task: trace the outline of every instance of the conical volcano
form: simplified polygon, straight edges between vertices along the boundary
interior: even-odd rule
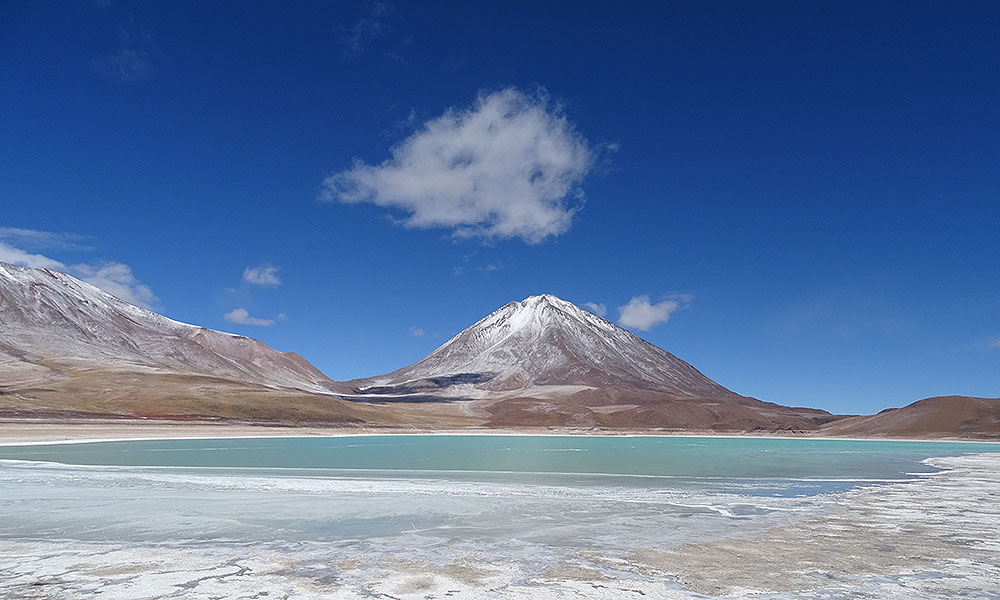
[[[824,411],[780,406],[739,395],[713,381],[685,361],[594,314],[549,294],[544,294],[509,303],[464,330],[418,362],[385,375],[352,381],[357,397],[376,402],[436,401],[462,404],[468,413],[482,415],[491,426],[578,426],[646,429],[650,428],[724,430],[813,429],[835,417]]]
[[[683,360],[594,314],[552,295],[544,294],[508,303],[458,334],[420,361],[386,375],[359,382],[361,392],[400,393],[436,390],[446,395],[467,394],[482,396],[482,392],[550,394],[559,390],[577,392],[588,389],[628,388],[668,393],[679,398],[712,398],[737,396],[732,392],[712,381]]]

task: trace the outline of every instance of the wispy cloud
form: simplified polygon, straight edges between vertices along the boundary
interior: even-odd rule
[[[148,79],[153,71],[153,57],[159,53],[158,47],[151,34],[148,30],[133,23],[120,29],[119,33],[120,41],[120,48],[113,53],[95,58],[91,62],[91,66],[100,74],[111,79],[126,83],[132,83]]]
[[[343,47],[343,54],[345,61],[356,58],[365,52],[374,41],[387,35],[394,29],[393,21],[396,15],[396,11],[392,5],[384,2],[374,1],[367,6],[364,13],[357,21],[346,27],[336,27],[335,30]],[[403,58],[394,55],[393,58],[401,60]]]
[[[994,335],[987,335],[970,342],[954,346],[950,349],[955,352],[978,352],[1000,350],[1000,339]]]
[[[450,228],[456,236],[495,239],[519,238],[532,245],[567,231],[584,198],[579,186],[593,165],[593,150],[557,106],[553,106],[542,91],[531,96],[512,87],[492,93],[480,95],[472,107],[462,110],[453,109],[425,123],[421,129],[392,149],[391,158],[374,167],[358,161],[350,169],[330,176],[324,181],[322,199],[350,203],[369,203],[402,210],[407,215],[400,223],[415,228]]]
[[[87,236],[65,232],[52,232],[22,228],[10,227],[0,227],[0,240],[26,250],[45,250],[49,249],[66,250],[77,250],[82,251],[93,250],[92,246],[87,243],[91,239]]]
[[[679,294],[657,303],[652,303],[648,295],[635,296],[626,304],[619,307],[620,317],[618,323],[624,326],[642,331],[646,331],[660,324],[666,323],[674,312],[690,303],[693,298],[689,295]]]
[[[411,335],[415,337],[423,337],[426,333],[424,329],[417,327],[411,327],[410,330]]]
[[[607,306],[603,303],[585,302],[583,305],[586,309],[595,314],[599,316],[604,317],[607,313]]]
[[[124,82],[137,82],[149,78],[152,72],[152,66],[147,53],[135,49],[125,48],[116,53],[95,59],[92,63],[97,70],[108,77]]]
[[[505,264],[501,262],[492,262],[478,266],[470,265],[467,261],[462,264],[453,267],[452,272],[454,276],[458,277],[463,276],[468,273],[478,273],[485,277],[487,277],[494,273],[506,269]]]
[[[63,262],[40,253],[33,253],[0,241],[0,261],[35,268],[46,268],[67,273],[80,279],[131,304],[151,309],[158,304],[159,300],[148,286],[137,279],[129,265],[114,261],[101,261],[68,265]],[[5,227],[0,229],[0,239],[18,239],[39,249],[56,249],[71,250],[90,249],[80,243],[87,237],[66,233],[60,233]]]
[[[281,280],[277,273],[279,268],[269,264],[263,264],[256,267],[248,267],[244,270],[242,279],[245,282],[255,285],[270,287],[275,287],[281,285]]]
[[[249,312],[244,308],[236,308],[223,316],[226,320],[237,324],[259,326],[267,327],[275,324],[274,319],[265,319],[250,316]]]

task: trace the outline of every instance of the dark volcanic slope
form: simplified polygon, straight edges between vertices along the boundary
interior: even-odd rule
[[[982,398],[959,396],[944,396],[924,399],[898,409],[888,409],[875,415],[850,417],[831,423],[823,428],[822,432],[829,435],[854,436],[934,437],[945,436],[994,437],[1000,435],[1000,398]]]

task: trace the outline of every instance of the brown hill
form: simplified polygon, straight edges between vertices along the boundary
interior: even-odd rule
[[[39,418],[56,419],[91,418],[144,419],[178,421],[235,421],[294,425],[307,424],[325,424],[348,425],[375,424],[392,426],[459,427],[479,424],[484,420],[461,413],[450,406],[395,405],[391,407],[343,400],[335,397],[199,375],[188,374],[89,369],[69,372],[62,379],[35,384],[5,385],[0,370],[0,418]]]
[[[849,417],[825,425],[819,433],[834,436],[885,437],[1000,437],[1000,398],[983,398],[960,396],[942,396],[924,399],[898,409],[887,409],[875,415]]]

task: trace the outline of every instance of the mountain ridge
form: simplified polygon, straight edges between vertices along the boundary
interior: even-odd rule
[[[562,427],[622,430],[716,431],[874,437],[887,436],[1000,436],[1000,399],[958,397],[931,398],[869,416],[841,416],[817,409],[789,407],[742,396],[714,382],[685,361],[598,316],[548,293],[505,304],[460,332],[418,362],[386,374],[347,382],[334,382],[295,352],[279,352],[252,338],[183,323],[130,304],[66,274],[0,263],[0,416],[65,418],[94,417],[215,420],[272,423],[332,423],[402,427]]]
[[[535,296],[500,307],[417,363],[383,376],[343,383],[331,380],[297,354],[279,352],[254,339],[183,323],[132,305],[62,272],[0,264],[0,410],[72,411],[129,416],[239,418],[271,420],[388,423],[436,423],[441,425],[627,427],[671,426],[705,429],[811,429],[833,417],[824,411],[779,407],[741,396],[713,382],[684,361],[601,318],[552,295]]]
[[[344,391],[340,386],[298,355],[279,352],[252,338],[184,323],[128,303],[87,283],[61,272],[0,263],[0,362],[8,373],[20,373],[25,382],[43,383],[64,379],[69,371],[99,369],[211,376],[270,387],[322,394]]]

